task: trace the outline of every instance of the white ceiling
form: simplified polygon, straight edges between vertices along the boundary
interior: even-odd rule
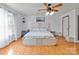
[[[7,3],[4,5],[6,5],[11,8],[21,13],[21,14],[28,15],[33,15],[31,16],[36,15],[41,15],[39,16],[44,15],[45,15],[45,12],[47,11],[38,11],[38,10],[46,7],[42,4],[44,3]],[[61,15],[69,11],[70,11],[75,8],[79,8],[79,4],[77,3],[63,3],[63,4],[62,8],[61,6],[59,12],[57,12],[53,15]]]

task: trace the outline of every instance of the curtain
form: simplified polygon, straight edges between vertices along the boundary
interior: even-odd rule
[[[2,8],[0,8],[0,40],[4,40],[6,42],[13,41],[11,40],[16,40],[17,36],[16,38],[16,29],[15,23],[14,19],[15,21],[14,16],[11,12],[9,12],[6,10]]]

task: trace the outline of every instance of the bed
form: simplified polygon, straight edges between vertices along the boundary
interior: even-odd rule
[[[43,30],[39,31],[35,30],[36,31],[31,31],[24,35],[23,39],[22,37],[23,41],[23,44],[26,45],[37,45],[35,46],[40,45],[56,45],[56,39],[53,34],[47,31]]]

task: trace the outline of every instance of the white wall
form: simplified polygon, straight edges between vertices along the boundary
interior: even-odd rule
[[[46,28],[50,31],[54,31],[58,33],[61,33],[62,32],[61,27],[62,29],[61,25],[62,27],[61,18],[60,16],[45,16],[45,22]],[[26,22],[23,26],[23,30],[31,29],[32,25],[35,24],[36,24],[36,17],[38,16],[26,16]]]
[[[71,38],[75,39],[73,41],[76,41],[77,40],[77,34],[76,33],[77,33],[77,17],[76,17],[76,9],[73,10],[63,15],[62,17],[69,15],[69,28],[71,29],[69,31],[70,32],[70,35],[69,36]],[[72,40],[71,41],[72,41]]]
[[[21,35],[22,27],[22,15],[16,14],[18,15],[14,15],[15,19],[16,29],[17,27],[17,34],[16,32],[18,39]]]
[[[51,31],[55,31],[56,33],[61,34],[62,30],[62,28],[61,17],[59,16],[47,16],[46,18],[48,22],[49,20],[50,26],[51,24],[50,29]]]

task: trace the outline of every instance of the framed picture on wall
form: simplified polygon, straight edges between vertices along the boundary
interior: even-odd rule
[[[36,17],[36,22],[45,22],[45,17]]]

